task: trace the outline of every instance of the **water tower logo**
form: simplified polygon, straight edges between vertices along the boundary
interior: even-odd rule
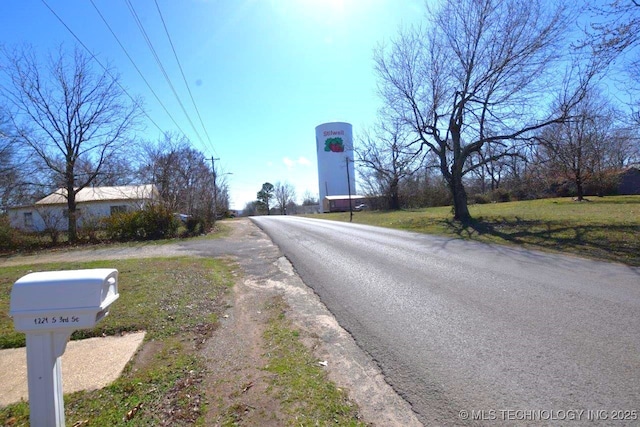
[[[324,151],[327,152],[344,152],[344,148],[343,139],[339,137],[334,137],[336,138],[330,138],[326,139]]]

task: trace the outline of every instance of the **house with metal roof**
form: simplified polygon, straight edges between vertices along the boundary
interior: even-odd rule
[[[356,207],[361,205],[368,200],[366,196],[351,194],[353,195],[337,195],[325,196],[322,202],[323,204],[323,212],[343,212],[351,210],[349,206],[351,202],[351,209],[356,210],[360,210]]]
[[[76,200],[79,228],[88,223],[94,224],[102,218],[107,217],[116,213],[142,209],[146,206],[160,201],[160,196],[156,187],[151,184],[141,185],[115,186],[105,187],[87,187],[79,191],[76,195]],[[67,189],[60,188],[51,194],[39,200],[33,205],[8,208],[7,212],[12,227],[26,231],[43,231],[47,229],[56,229],[60,231],[66,231],[68,226]]]

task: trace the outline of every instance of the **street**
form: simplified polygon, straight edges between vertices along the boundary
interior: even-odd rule
[[[311,287],[358,344],[379,364],[388,382],[410,403],[424,425],[510,424],[529,420],[550,423],[637,425],[640,407],[640,269],[577,258],[359,225],[288,216],[264,217],[252,218],[280,248],[307,286]]]

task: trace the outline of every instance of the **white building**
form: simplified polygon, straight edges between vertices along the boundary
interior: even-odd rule
[[[89,187],[80,190],[76,195],[78,218],[77,226],[81,228],[83,223],[93,222],[118,212],[142,209],[149,204],[160,201],[159,192],[153,184],[135,186]],[[68,227],[67,190],[61,188],[30,206],[7,208],[11,226],[26,231],[42,231],[48,228],[54,228],[65,232]]]

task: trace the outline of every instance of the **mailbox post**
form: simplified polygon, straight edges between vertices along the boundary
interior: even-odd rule
[[[65,427],[61,369],[61,357],[72,332],[77,329],[94,327],[97,322],[108,314],[110,305],[119,297],[117,285],[118,271],[113,268],[30,273],[16,281],[11,291],[10,314],[14,320],[15,330],[26,333],[26,343],[30,416],[30,424],[35,427],[46,426]]]

